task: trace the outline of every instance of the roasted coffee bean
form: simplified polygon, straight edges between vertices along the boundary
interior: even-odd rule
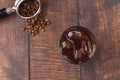
[[[34,24],[35,20],[33,18],[31,21],[31,24]]]
[[[46,16],[48,14],[44,11],[42,11],[40,15],[38,16],[42,18]]]
[[[38,11],[39,5],[38,1],[34,0],[30,1],[32,0],[26,0],[24,1],[20,4],[19,9],[18,11],[20,15],[24,17],[28,17],[32,16]]]
[[[41,31],[42,29],[41,25],[40,27],[39,27]]]
[[[35,36],[35,33],[30,34],[33,36]]]
[[[37,31],[37,28],[34,28],[35,31]]]
[[[40,32],[41,30],[41,32],[45,32],[45,30],[46,32],[45,27],[50,24],[50,20],[48,19],[43,18],[45,17],[40,17],[41,14],[45,14],[43,12],[30,19],[25,20],[26,24],[26,30],[25,31],[29,33],[27,34],[34,36]]]
[[[32,30],[32,34],[33,33],[36,31]]]
[[[37,31],[33,32],[36,34],[39,32]]]
[[[43,32],[45,32],[45,29],[40,30]]]
[[[37,29],[39,29],[39,26],[37,25],[34,27]]]
[[[49,19],[45,19],[46,24],[49,25],[50,24],[50,20]]]
[[[22,31],[25,31],[26,29],[26,27],[24,27],[23,26]]]

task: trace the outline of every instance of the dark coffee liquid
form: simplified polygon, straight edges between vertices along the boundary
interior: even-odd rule
[[[61,53],[64,58],[70,62],[75,63],[81,63],[87,61],[93,54],[95,50],[96,46],[93,34],[88,30],[85,28],[81,27],[77,26],[79,27],[72,27],[66,30],[63,34],[61,38],[59,46],[61,50]]]

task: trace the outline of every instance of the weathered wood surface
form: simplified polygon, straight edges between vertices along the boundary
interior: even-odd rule
[[[86,27],[90,29],[95,35],[97,42],[97,47],[96,55],[89,61],[82,65],[81,66],[81,80],[120,80],[120,45],[120,7],[120,0],[79,0],[79,21],[81,25]]]
[[[47,18],[51,19],[52,24],[46,28],[46,32],[44,33],[42,33],[33,38],[30,38],[30,48],[31,56],[30,54],[31,66],[31,80],[79,80],[80,78],[80,66],[78,65],[73,65],[62,60],[60,57],[58,49],[58,45],[60,37],[63,31],[69,27],[69,26],[73,26],[78,24],[77,8],[77,2],[74,0],[68,1],[70,0],[61,0],[57,1],[49,0],[45,0],[41,2],[43,3],[45,7],[43,7],[47,10],[48,14]],[[68,4],[70,5],[67,5]]]
[[[34,37],[30,37],[25,33],[21,32],[21,27],[25,25],[24,20],[18,17],[18,16],[14,14],[4,19],[0,20],[0,58],[1,58],[0,65],[0,80],[119,80],[120,78],[120,26],[119,28],[120,22],[120,0],[41,0],[43,5],[46,10],[48,14],[48,16],[47,17],[51,19],[52,24],[46,27],[46,31],[45,33],[41,33]],[[97,41],[97,50],[95,56],[90,60],[83,64],[79,65],[74,65],[67,62],[61,59],[59,54],[58,47],[59,40],[61,35],[64,30],[71,26],[75,26],[76,25],[80,25],[85,27],[91,30],[94,34]],[[7,7],[11,6],[14,2],[14,0],[1,0],[0,3],[0,8]]]
[[[21,28],[21,26],[25,26],[23,25],[25,24],[23,19],[19,18],[17,15],[13,14],[14,15],[11,15],[5,18],[0,20],[0,80],[28,80],[28,36],[26,34],[22,33]],[[12,5],[14,2],[14,0],[0,0],[0,8],[2,8],[12,6]]]

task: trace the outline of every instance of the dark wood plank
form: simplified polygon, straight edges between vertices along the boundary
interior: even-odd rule
[[[48,14],[48,18],[51,19],[52,24],[45,29],[47,29],[45,33],[41,33],[33,38],[33,36],[30,40],[31,42],[30,46],[31,56],[31,80],[80,80],[80,66],[78,65],[74,65],[67,62],[61,59],[60,55],[59,54],[58,46],[59,40],[61,35],[64,30],[71,26],[78,25],[77,8],[77,1],[75,0],[43,0],[42,4],[44,5],[46,10],[47,10]]]
[[[23,25],[24,27],[24,20],[18,17],[17,15],[13,14],[14,15],[10,15],[10,16],[0,20],[0,29],[1,27],[0,32],[0,60],[1,58],[0,63],[0,80],[28,80],[28,39],[27,35],[20,30]],[[2,8],[12,6],[12,5],[14,2],[14,0],[0,0],[0,8]]]
[[[96,55],[89,61],[81,65],[81,80],[119,80],[120,78],[120,43],[120,26],[119,28],[120,22],[120,0],[79,0],[79,13],[80,19],[79,21],[81,25],[86,27],[92,31],[95,35],[97,41],[98,47],[97,52],[96,50]]]

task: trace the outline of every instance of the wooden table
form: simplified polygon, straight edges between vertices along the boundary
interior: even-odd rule
[[[11,15],[8,17],[0,20],[0,60],[0,80],[120,80],[120,0],[41,0],[44,7],[47,10],[48,14],[47,18],[51,19],[52,23],[51,25],[47,26],[46,31],[45,33],[41,33],[34,37],[30,37],[25,33],[21,31],[21,27],[25,26],[25,24],[24,20],[19,17],[15,14]],[[58,43],[61,35],[64,30],[70,27],[76,25],[80,25],[85,27],[91,30],[94,34],[97,41],[97,50],[95,56],[90,60],[83,64],[79,65],[74,65],[67,62],[61,59],[59,54],[58,47]],[[12,6],[14,2],[14,0],[0,0],[0,8]]]

